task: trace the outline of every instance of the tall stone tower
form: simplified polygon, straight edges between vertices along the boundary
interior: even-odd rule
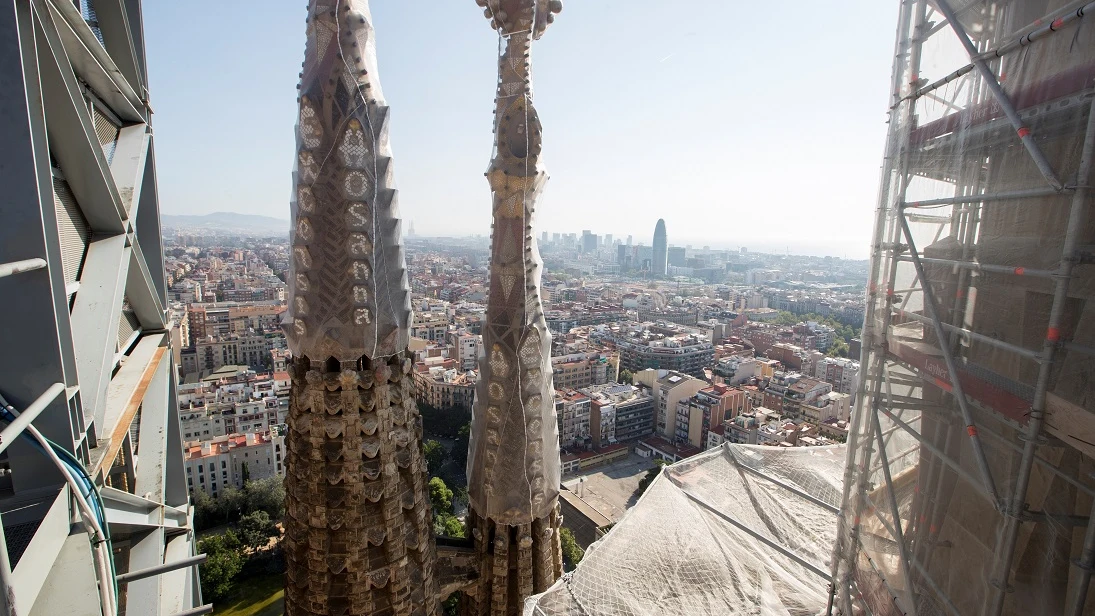
[[[652,252],[652,258],[651,273],[657,276],[663,276],[667,275],[668,269],[668,250],[666,226],[664,219],[658,219],[653,237]]]
[[[532,219],[536,201],[547,178],[541,162],[541,128],[533,102],[529,50],[562,8],[558,0],[477,0],[500,37],[499,80],[496,94],[494,155],[487,173],[493,196],[493,228],[488,309],[483,330],[484,348],[473,414],[468,468],[470,507],[468,522],[480,562],[478,586],[465,597],[465,614],[519,615],[524,598],[547,589],[562,573],[558,504],[560,465],[550,357],[550,341],[540,297],[541,262],[533,233]]]
[[[414,399],[410,360],[406,352],[411,311],[388,139],[388,112],[377,77],[374,35],[367,0],[310,0],[307,22],[307,43],[300,85],[297,155],[292,204],[292,260],[287,335],[293,353],[286,484],[287,504],[285,551],[287,560],[286,613],[291,616],[371,615],[436,615],[438,607],[434,542],[421,443],[422,425]]]

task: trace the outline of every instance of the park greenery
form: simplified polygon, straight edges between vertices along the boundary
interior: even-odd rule
[[[861,333],[861,328],[844,324],[832,317],[811,313],[800,315],[796,315],[788,311],[780,311],[776,320],[776,324],[789,326],[804,322],[811,321],[834,328],[835,333],[833,345],[827,350],[827,355],[831,357],[848,357],[849,351],[849,344],[851,340],[859,337]]]
[[[655,466],[649,469],[646,474],[640,481],[636,492],[636,496],[641,496],[648,488],[661,472],[662,468],[668,463],[663,459],[655,459]]]
[[[207,553],[208,557],[200,568],[203,595],[213,600],[223,600],[237,588],[240,580],[253,574],[266,574],[281,567],[281,559],[276,547],[269,549],[271,541],[280,535],[278,525],[284,514],[284,485],[280,476],[246,482],[242,489],[228,488],[215,499],[203,491],[195,489],[192,499],[195,509],[195,528],[208,533],[198,541],[199,552]]]
[[[573,533],[569,528],[560,527],[560,540],[562,549],[564,569],[571,572],[580,562],[584,556],[584,551],[578,544]]]

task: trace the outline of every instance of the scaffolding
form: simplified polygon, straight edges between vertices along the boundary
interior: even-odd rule
[[[832,568],[828,614],[920,615],[1095,614],[1090,584],[1095,560],[1095,475],[1095,300],[1095,219],[1090,189],[1095,134],[1095,3],[1051,0],[905,0],[900,4],[888,135],[874,234],[862,359],[865,376],[859,385]]]

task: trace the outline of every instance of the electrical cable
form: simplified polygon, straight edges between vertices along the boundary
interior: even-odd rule
[[[31,445],[54,463],[62,474],[70,488],[84,521],[85,528],[91,536],[89,540],[96,555],[96,564],[101,583],[100,601],[104,616],[113,616],[116,612],[118,590],[112,544],[105,515],[105,506],[93,482],[81,463],[63,447],[45,437],[32,425],[28,425],[21,436],[27,438]],[[11,422],[18,416],[18,411],[0,394],[0,420]]]

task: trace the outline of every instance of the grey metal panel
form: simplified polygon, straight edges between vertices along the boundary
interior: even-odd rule
[[[115,488],[101,487],[101,493],[107,512],[107,517],[112,529],[120,529],[130,532],[142,531],[157,526],[166,526],[170,528],[182,528],[190,525],[187,511],[163,506],[159,503]]]
[[[126,122],[145,122],[147,115],[141,98],[124,77],[113,60],[85,22],[73,3],[65,0],[33,0],[36,11],[54,16],[57,32],[69,53],[75,72],[96,91],[119,117]]]
[[[131,221],[137,214],[135,208],[142,191],[146,173],[151,136],[147,125],[140,124],[122,128],[119,133],[115,154],[111,163],[110,172],[122,201]],[[151,209],[155,209],[159,205],[154,203]]]
[[[130,260],[130,249],[126,247],[126,236],[119,235],[94,240],[89,247],[80,289],[74,300],[71,317],[84,412],[95,418],[95,423],[100,431],[107,388],[113,367],[113,359],[117,344],[119,321],[117,317],[121,310],[124,288],[123,283]]]
[[[145,86],[141,68],[137,56],[134,38],[134,31],[130,24],[125,3],[121,0],[96,0],[95,5],[99,29],[102,33],[104,45],[120,71],[135,91],[142,92]]]
[[[66,284],[77,281],[86,255],[90,236],[90,227],[65,181],[54,176],[53,181],[55,210],[57,217],[64,277]]]
[[[140,321],[142,328],[148,331],[160,331],[166,329],[167,323],[165,310],[156,292],[155,287],[140,245],[135,236],[129,235],[132,251],[132,257],[127,276],[126,288],[132,309]]]
[[[163,576],[155,576],[135,581],[128,584],[127,601],[127,616],[141,616],[160,615],[159,608],[162,589]],[[134,537],[130,553],[129,570],[132,571],[164,564],[165,548],[165,532],[163,528],[157,527],[143,534]]]
[[[147,389],[141,407],[136,471],[135,492],[157,502],[162,502],[164,494],[164,484],[166,472],[165,459],[166,455],[169,390],[171,383],[171,353],[164,353]]]
[[[164,491],[164,503],[172,507],[189,508],[189,496],[186,480],[183,455],[175,455],[167,455],[165,484]],[[183,442],[179,416],[179,409],[177,393],[176,370],[172,363],[171,378],[169,391],[167,429],[167,452],[183,452]]]
[[[141,181],[136,213],[130,214],[135,218],[134,229],[160,302],[162,306],[167,306],[167,293],[164,264],[161,224],[158,206],[158,191],[155,166],[154,136],[151,136],[145,161],[144,179]]]
[[[0,348],[18,349],[18,353],[0,353],[0,387],[10,402],[20,409],[33,401],[52,383],[76,384],[75,362],[68,341],[71,336],[67,319],[68,305],[57,226],[38,64],[40,50],[36,45],[34,19],[27,3],[6,3],[0,11],[0,84],[0,143],[5,144],[0,157],[0,181],[8,207],[0,207],[0,261],[6,262],[32,258],[45,258],[49,267],[0,279],[0,296],[19,299],[0,304]],[[56,473],[37,451],[22,443],[15,443],[8,451],[10,464],[21,471],[12,478],[15,491],[56,482]],[[74,442],[67,400],[59,399],[35,421],[38,429],[61,444]]]
[[[69,505],[71,496],[67,486],[63,486],[56,495],[18,565],[12,572],[12,581],[15,591],[15,599],[16,613],[21,614],[29,613],[44,585],[49,572],[62,548],[69,533]],[[97,598],[91,599],[97,602]]]
[[[68,616],[101,616],[102,612],[99,603],[96,599],[98,590],[95,565],[87,535],[79,531],[65,537],[62,547],[30,612],[30,616],[55,616],[61,614]]]
[[[109,172],[109,166],[94,134],[94,127],[82,93],[65,51],[53,27],[51,15],[38,13],[39,21],[36,36],[40,49],[47,49],[52,53],[39,61],[39,71],[42,76],[42,94],[49,123],[47,133],[51,154],[58,162],[72,191],[94,231],[102,233],[124,232],[125,227],[122,222],[127,217]]]

